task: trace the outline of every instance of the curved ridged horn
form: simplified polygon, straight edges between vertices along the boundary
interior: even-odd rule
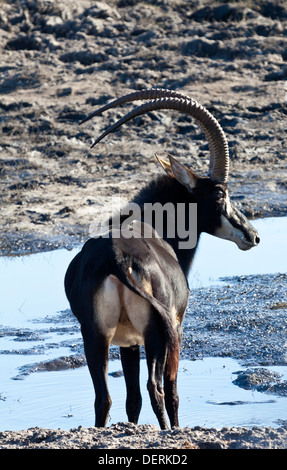
[[[109,103],[93,112],[80,122],[81,125],[94,117],[101,114],[105,111],[112,108],[123,104],[128,102],[144,100],[148,99],[151,100],[167,97],[181,98],[190,99],[187,95],[183,95],[182,93],[167,89],[149,89],[145,90],[142,90],[131,93],[118,98]]]
[[[93,143],[92,147],[98,143],[107,135],[112,132],[125,123],[136,117],[150,112],[155,110],[168,109],[176,110],[191,116],[196,120],[204,132],[208,142],[210,153],[209,175],[212,180],[221,183],[227,183],[229,167],[229,156],[228,143],[224,131],[218,122],[211,114],[208,110],[194,100],[179,93],[179,97],[175,97],[156,99],[137,107],[110,127]],[[136,92],[137,97],[132,99],[145,99],[147,92],[157,92],[158,97],[160,93],[171,92],[167,90],[147,90],[146,92]],[[108,109],[120,100],[122,102],[131,101],[131,98],[127,99],[127,95],[104,107],[104,110]],[[93,113],[93,116],[99,113],[100,110]],[[140,93],[145,97],[140,98]],[[103,107],[100,111],[103,112]]]

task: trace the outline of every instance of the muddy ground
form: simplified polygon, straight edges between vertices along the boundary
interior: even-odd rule
[[[1,255],[20,254],[72,246],[87,239],[93,222],[105,204],[109,204],[113,195],[129,197],[159,171],[153,156],[155,152],[164,155],[169,152],[188,164],[199,174],[204,174],[208,166],[208,149],[203,135],[189,118],[165,112],[157,112],[128,124],[90,151],[90,143],[108,125],[123,115],[128,106],[106,114],[81,127],[78,122],[97,106],[115,97],[135,89],[155,87],[173,88],[185,92],[207,107],[218,119],[226,132],[230,146],[231,167],[229,183],[232,200],[249,218],[287,215],[286,133],[287,53],[287,7],[284,1],[248,1],[228,3],[202,1],[166,0],[139,2],[132,0],[113,0],[108,2],[23,0],[15,1],[2,1],[0,5],[0,34],[1,46],[0,67],[1,149],[0,172],[1,184],[0,251]],[[279,429],[180,429],[164,433],[153,427],[137,427],[125,424],[102,430],[49,431],[38,429],[0,434],[0,447],[126,447],[211,447],[215,444],[224,448],[270,448],[287,447],[286,427],[284,422]],[[208,326],[217,334],[218,344],[223,344],[226,327],[223,317],[221,324]],[[251,356],[257,343],[255,339],[245,337]],[[279,305],[280,298],[272,304]]]

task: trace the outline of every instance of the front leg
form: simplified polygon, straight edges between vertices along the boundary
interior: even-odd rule
[[[126,384],[127,393],[126,404],[126,410],[129,422],[137,424],[142,404],[142,399],[140,389],[139,373],[140,369],[140,359],[139,346],[136,346],[128,348],[120,347],[121,356],[121,360]]]

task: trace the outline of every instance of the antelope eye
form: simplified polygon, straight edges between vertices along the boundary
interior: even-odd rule
[[[224,199],[225,198],[225,194],[223,192],[219,192],[218,194],[217,192],[216,198],[219,202],[220,201]]]

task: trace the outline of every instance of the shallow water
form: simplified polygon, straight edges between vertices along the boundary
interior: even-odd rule
[[[0,326],[18,327],[30,325],[30,320],[43,318],[47,315],[52,315],[69,307],[63,288],[63,280],[68,264],[81,248],[76,248],[70,251],[63,249],[19,257],[0,257],[1,302],[0,309]],[[278,218],[259,219],[251,222],[259,232],[261,242],[257,247],[245,252],[238,249],[234,243],[204,234],[202,235],[189,278],[190,287],[205,287],[219,282],[220,277],[240,275],[286,272],[287,260],[287,246],[286,242],[287,224],[287,217]]]
[[[238,362],[229,358],[206,358],[201,361],[192,361],[184,360],[180,362],[178,384],[180,400],[179,417],[181,426],[199,426],[211,427],[264,425],[265,426],[280,426],[278,420],[286,416],[287,398],[253,391],[244,390],[231,383],[237,377],[232,373],[240,369]],[[2,395],[6,397],[5,401],[0,401],[0,413],[1,419],[0,430],[18,430],[36,426],[48,428],[57,428],[68,429],[79,426],[90,427],[94,425],[94,417],[93,404],[94,397],[92,384],[87,367],[59,372],[41,372],[32,374],[20,381],[12,381],[8,379],[10,371],[17,365],[15,360],[9,361],[10,365],[1,370],[5,378],[1,380]],[[109,376],[109,384],[112,401],[112,406],[108,425],[121,421],[127,421],[125,410],[125,391],[124,378]],[[142,359],[141,364],[141,387],[143,399],[143,405],[139,421],[140,424],[158,424],[152,411],[146,387],[147,376],[146,363]],[[110,361],[109,369],[110,373],[121,370],[121,365],[119,360]],[[281,367],[272,367],[272,370],[283,372],[287,368]]]
[[[259,274],[286,273],[287,269],[287,245],[286,241],[287,225],[287,217],[275,218],[260,219],[252,221],[252,225],[257,229],[260,237],[260,244],[256,247],[248,251],[241,251],[234,243],[204,234],[202,235],[189,278],[192,287],[203,287],[217,283],[219,278],[229,276]]]
[[[0,258],[1,297],[0,316],[0,430],[17,430],[35,426],[68,429],[72,427],[93,425],[93,390],[87,367],[54,372],[39,372],[24,376],[19,381],[19,367],[71,354],[74,345],[80,342],[79,328],[70,317],[59,314],[69,307],[63,290],[63,279],[68,263],[80,249],[62,250],[12,258]],[[180,416],[181,426],[196,426],[217,427],[228,426],[279,425],[279,420],[286,420],[287,398],[258,392],[244,390],[231,383],[236,377],[231,373],[243,368],[236,360],[229,358],[207,358],[203,360],[180,362],[179,376]],[[248,252],[242,252],[234,244],[208,236],[202,237],[190,277],[191,287],[202,287],[220,283],[221,276],[286,272],[287,249],[285,240],[287,218],[274,218],[254,221],[253,225],[258,229],[261,239],[260,245]],[[126,420],[124,408],[124,378],[109,376],[109,383],[113,404],[109,423]],[[140,423],[157,423],[151,409],[146,390],[146,363],[142,360],[142,382],[143,406]],[[120,361],[110,361],[110,372],[120,370]],[[285,374],[286,366],[271,367]]]

